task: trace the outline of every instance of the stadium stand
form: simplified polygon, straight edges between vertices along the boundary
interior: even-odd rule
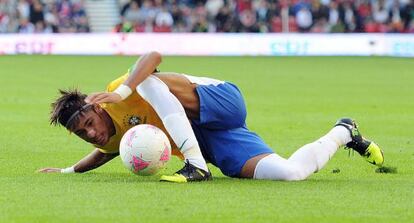
[[[361,32],[402,33],[414,31],[414,0],[408,0],[286,0],[164,0],[132,0],[122,5],[120,23],[114,28],[114,32],[260,32],[264,33],[271,32],[281,32],[344,33]]]
[[[90,28],[83,1],[81,0],[4,0],[0,0],[0,33],[63,33],[90,32]]]
[[[364,32],[373,33],[414,33],[414,0],[0,0],[0,33],[63,33],[86,32],[146,32],[255,32],[259,33],[278,32],[346,33]]]

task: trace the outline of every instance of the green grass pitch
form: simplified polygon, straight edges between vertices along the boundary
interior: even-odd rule
[[[125,72],[137,58],[131,57],[31,56],[0,56],[0,124],[0,222],[252,222],[413,222],[414,215],[414,59],[395,58],[309,57],[165,57],[160,70],[209,76],[234,82],[241,88],[247,102],[249,127],[263,137],[274,150],[285,157],[303,145],[316,139],[326,133],[340,116],[352,116],[358,121],[363,134],[375,140],[385,150],[385,164],[399,168],[397,174],[375,173],[375,167],[365,162],[358,154],[348,157],[348,151],[340,150],[324,169],[302,182],[285,182],[233,179],[223,176],[217,168],[211,167],[214,177],[213,181],[204,183],[182,184],[161,183],[157,181],[159,176],[139,177],[129,173],[117,158],[103,167],[88,173],[68,175],[34,173],[38,169],[44,167],[66,167],[75,163],[92,149],[89,145],[68,134],[65,129],[48,126],[49,105],[57,95],[57,88],[78,87],[87,93],[103,90],[108,82]],[[162,173],[172,173],[181,167],[181,163],[175,157]]]

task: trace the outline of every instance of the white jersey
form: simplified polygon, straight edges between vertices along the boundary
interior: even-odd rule
[[[194,83],[200,85],[213,85],[217,86],[217,85],[225,83],[224,81],[219,80],[211,78],[203,77],[198,77],[185,74],[182,74],[192,83]]]

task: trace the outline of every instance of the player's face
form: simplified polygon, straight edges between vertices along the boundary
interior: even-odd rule
[[[77,122],[71,131],[84,140],[90,143],[98,145],[103,146],[107,144],[110,138],[108,125],[96,109],[91,108],[81,114]]]

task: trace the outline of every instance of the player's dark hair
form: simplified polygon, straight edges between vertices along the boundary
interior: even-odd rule
[[[69,120],[74,113],[81,110],[86,104],[85,99],[87,96],[86,94],[82,94],[78,89],[63,90],[59,89],[59,92],[61,95],[56,101],[51,104],[50,120],[50,124],[55,126],[59,124],[63,126],[68,127],[67,125]]]

